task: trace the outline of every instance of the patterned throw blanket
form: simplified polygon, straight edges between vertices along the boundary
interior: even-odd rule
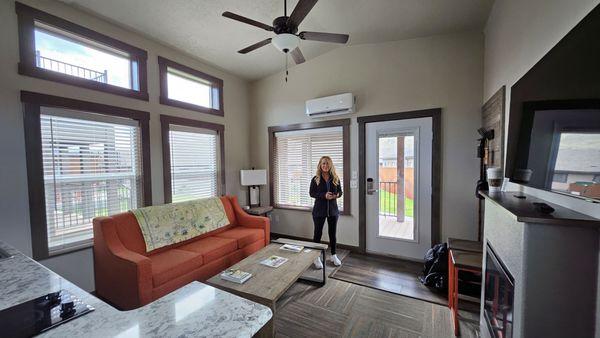
[[[166,246],[181,242],[230,224],[220,198],[215,197],[182,202],[141,208],[132,211],[137,220],[144,238],[147,252]]]

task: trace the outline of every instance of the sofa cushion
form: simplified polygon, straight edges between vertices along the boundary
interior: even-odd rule
[[[148,256],[148,257],[152,262],[152,267],[153,283],[155,287],[163,284],[169,281],[185,274],[203,265],[203,258],[200,254],[189,251],[174,249],[162,252]]]
[[[218,237],[234,239],[237,240],[238,248],[242,248],[246,246],[259,240],[264,239],[264,230],[262,229],[241,227],[242,226],[238,226],[233,228],[215,235],[215,237]]]
[[[237,243],[235,239],[233,239],[213,236],[200,239],[191,243],[178,247],[178,250],[183,250],[201,254],[205,263],[208,263],[224,256],[236,250],[237,250]]]

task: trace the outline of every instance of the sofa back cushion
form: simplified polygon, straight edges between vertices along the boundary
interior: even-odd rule
[[[114,222],[118,237],[126,248],[137,253],[144,255],[148,255],[150,253],[146,251],[146,245],[139,225],[136,218],[132,212],[128,212],[124,213],[118,214],[111,216],[111,221]],[[220,198],[229,221],[228,225],[188,240],[158,249],[151,252],[153,254],[168,250],[172,248],[181,246],[198,239],[201,238],[209,237],[227,230],[237,224],[234,210],[229,197],[227,196],[222,196]]]

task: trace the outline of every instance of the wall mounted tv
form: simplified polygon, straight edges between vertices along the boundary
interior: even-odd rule
[[[600,4],[592,11],[511,88],[507,156],[505,176],[512,181],[536,188],[574,196],[596,202],[600,201]]]

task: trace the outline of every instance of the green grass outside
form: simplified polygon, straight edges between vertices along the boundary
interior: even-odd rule
[[[380,189],[379,192],[380,213],[392,214],[396,214],[397,204],[397,194],[392,193]],[[414,202],[411,198],[405,197],[405,216],[409,217],[413,217]]]

